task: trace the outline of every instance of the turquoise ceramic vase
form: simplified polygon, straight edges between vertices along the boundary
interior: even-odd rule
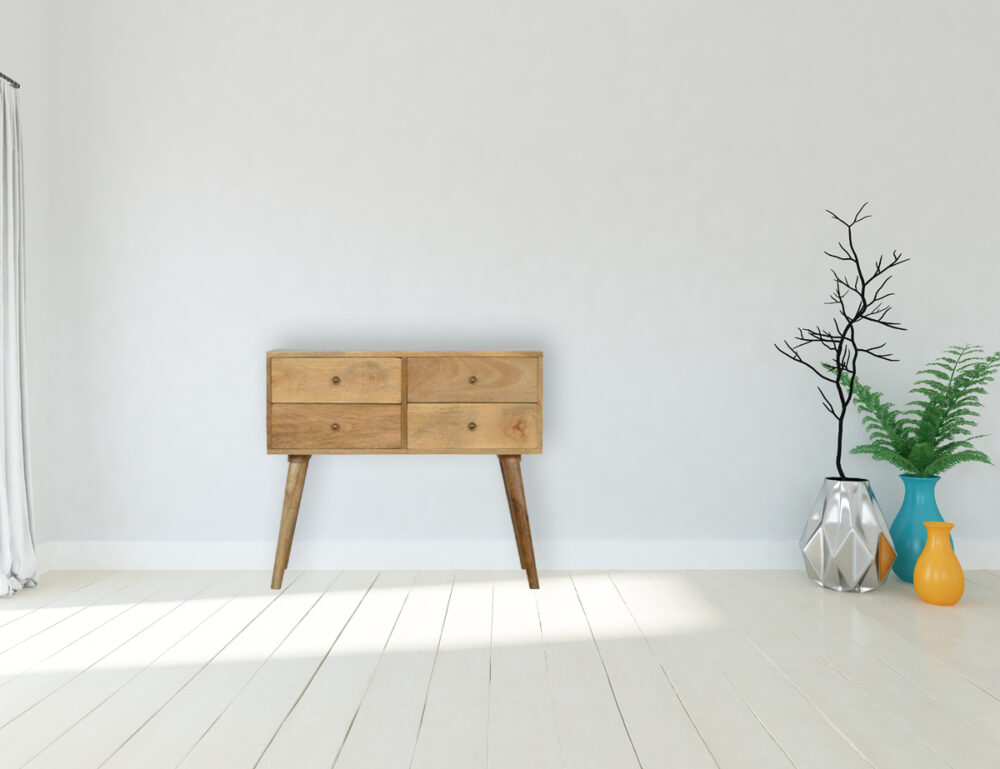
[[[892,569],[904,581],[912,583],[914,570],[917,561],[924,549],[927,537],[927,530],[923,525],[925,521],[944,522],[936,503],[934,489],[941,476],[921,477],[904,474],[900,476],[904,485],[904,499],[901,507],[890,528],[890,532],[897,554]]]

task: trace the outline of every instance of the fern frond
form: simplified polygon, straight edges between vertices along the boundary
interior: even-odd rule
[[[861,383],[855,383],[856,402],[870,443],[855,448],[852,453],[865,454],[890,463],[906,472],[922,476],[937,475],[963,462],[990,462],[986,454],[973,448],[972,441],[985,436],[973,434],[982,406],[981,396],[987,394],[987,388],[1000,370],[1000,352],[988,355],[977,345],[951,346],[940,356],[921,369],[910,393],[913,397],[901,410]]]
[[[908,457],[891,450],[881,448],[870,453],[874,459],[887,462],[908,474],[918,474],[919,469]]]
[[[854,391],[855,399],[864,424],[871,438],[886,448],[897,449],[905,436],[900,424],[901,415],[897,408],[890,402],[882,400],[883,395],[860,382],[856,380]]]
[[[939,475],[959,464],[967,462],[978,462],[988,464],[992,464],[991,460],[984,452],[975,450],[967,450],[940,457],[925,468],[926,476]]]
[[[956,453],[960,449],[974,449],[971,440],[965,439],[954,441],[935,447],[936,454],[939,456],[944,456]]]

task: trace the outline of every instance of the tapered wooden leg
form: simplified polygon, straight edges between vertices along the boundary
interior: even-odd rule
[[[531,589],[538,589],[538,581],[530,529],[520,465],[521,455],[499,455],[499,459],[514,530],[521,566],[527,573],[528,582]]]
[[[498,455],[501,465],[501,470],[503,475],[505,491],[511,518],[513,530],[514,531],[518,555],[521,569],[525,569],[525,558],[523,545],[521,539],[517,534],[518,530],[518,521],[515,512],[515,504],[511,492],[511,485],[508,481],[506,472],[504,469],[503,457]]]
[[[281,589],[283,577],[288,562],[310,455],[289,455],[288,459],[289,463],[277,546],[271,585],[272,589]]]

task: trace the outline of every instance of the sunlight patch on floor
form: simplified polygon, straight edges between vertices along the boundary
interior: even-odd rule
[[[696,634],[723,627],[727,622],[716,608],[683,575],[662,575],[649,584],[650,597],[663,606],[663,612],[646,621],[645,634],[662,636]],[[402,603],[402,612],[427,603],[422,598],[451,591],[450,577],[438,584],[391,587],[372,586],[369,590],[332,590],[336,600],[359,602],[376,596]],[[537,618],[537,593],[524,587],[524,594],[514,592],[532,621],[527,627],[499,626],[493,627],[492,644],[493,648],[539,646]],[[78,670],[79,663],[58,652],[26,669],[17,655],[0,654],[0,679],[21,675],[50,675]],[[488,648],[474,628],[459,625],[451,630],[441,653]],[[384,644],[346,633],[335,645],[337,656],[383,654]],[[608,574],[558,575],[543,575],[543,588],[568,588],[568,593],[575,596],[576,584],[608,583]],[[283,644],[273,651],[272,660],[292,660],[325,652],[334,637],[314,642],[309,646]],[[546,628],[545,644],[591,641],[589,628]],[[618,627],[601,627],[606,640],[633,640],[643,637],[630,615],[623,615]],[[432,650],[438,648],[436,639],[419,642],[400,638],[393,641],[392,654]],[[227,599],[191,597],[189,601],[207,600],[221,607],[249,606],[259,600],[260,591]],[[115,666],[96,664],[102,670],[141,669],[140,656],[129,657],[127,647],[116,651]],[[262,662],[267,658],[251,652],[243,654],[231,647],[226,653],[228,662]],[[287,596],[302,604],[313,604],[322,599],[321,591],[292,592]],[[170,666],[200,665],[203,661],[193,650],[189,659],[171,652]],[[516,574],[494,578],[494,589],[514,583],[518,592],[523,584],[523,575]],[[36,613],[52,612],[55,619],[60,609],[39,608]],[[102,608],[113,611],[114,604],[105,604]],[[117,607],[127,611],[132,606],[123,604]],[[154,624],[143,632],[156,632]],[[0,695],[4,681],[0,680]]]

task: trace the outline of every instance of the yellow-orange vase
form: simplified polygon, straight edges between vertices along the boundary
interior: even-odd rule
[[[953,524],[944,522],[926,521],[927,537],[926,544],[914,567],[913,584],[919,597],[924,601],[936,605],[949,606],[958,602],[964,591],[964,576],[962,568],[951,546],[950,534]]]

